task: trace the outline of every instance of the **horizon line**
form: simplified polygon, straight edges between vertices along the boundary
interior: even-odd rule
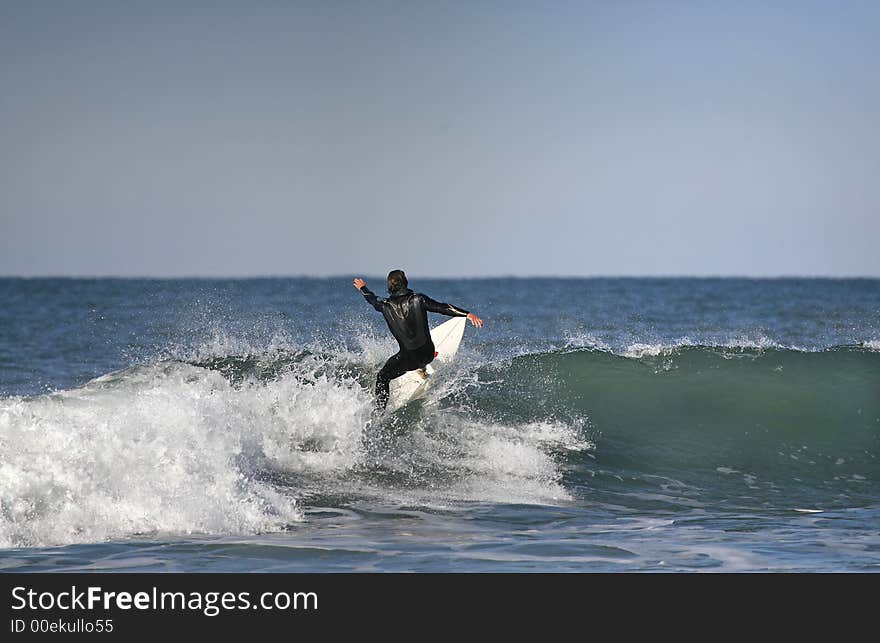
[[[605,274],[601,273],[580,275],[572,274],[530,274],[526,275],[506,274],[466,275],[423,275],[411,273],[410,278],[442,280],[497,280],[502,279],[517,280],[557,279],[564,280],[612,279],[701,279],[778,280],[791,279],[814,280],[879,280],[880,275],[776,274],[772,275],[724,274]],[[310,274],[305,273],[234,275],[212,275],[192,274],[170,275],[142,275],[84,274],[0,274],[0,279],[38,280],[42,279],[99,280],[153,280],[157,281],[194,280],[216,281],[235,280],[312,279],[316,280],[347,279],[359,276],[372,279],[385,279],[386,275],[359,273]]]

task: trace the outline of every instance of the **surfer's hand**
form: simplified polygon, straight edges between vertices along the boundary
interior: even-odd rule
[[[467,318],[475,327],[480,328],[483,326],[483,320],[479,317],[472,313],[467,314]]]
[[[366,286],[366,282],[363,279],[359,278],[355,278],[353,282],[354,283],[354,287],[358,289],[359,290]]]

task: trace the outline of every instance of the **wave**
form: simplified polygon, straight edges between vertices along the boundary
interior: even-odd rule
[[[252,406],[228,403],[229,383],[220,374],[173,363],[132,369],[98,378],[81,388],[45,396],[6,399],[0,405],[0,451],[5,459],[0,478],[0,543],[10,547],[96,541],[152,532],[205,533],[250,533],[278,529],[301,518],[296,502],[249,474],[248,451],[254,447],[247,429],[248,421],[259,421],[271,434],[272,420]]]
[[[716,473],[721,469],[751,472],[776,481],[798,479],[821,486],[843,480],[877,482],[880,477],[880,354],[855,345],[814,352],[780,348],[678,346],[626,355],[595,349],[566,350],[519,356],[507,363],[486,367],[483,378],[487,383],[473,393],[482,406],[508,418],[526,418],[536,414],[563,417],[588,417],[590,428],[597,433],[597,455],[605,465],[638,472]]]
[[[454,376],[424,401],[382,423],[371,422],[372,398],[370,382],[381,358],[376,350],[374,363],[362,354],[276,350],[262,354],[204,356],[193,362],[170,360],[137,366],[102,376],[79,388],[27,398],[0,399],[0,547],[42,546],[169,534],[246,534],[293,529],[304,519],[303,504],[343,504],[353,498],[374,498],[394,504],[441,507],[460,502],[563,503],[571,499],[562,482],[559,453],[592,448],[583,434],[583,423],[537,419],[515,424],[477,418],[456,407],[444,407],[443,400],[460,388]]]
[[[632,344],[619,353],[606,348],[574,348],[527,353],[496,362],[471,355],[460,360],[457,372],[434,397],[445,409],[457,412],[462,427],[472,425],[485,432],[493,425],[508,427],[512,437],[537,423],[548,422],[571,431],[596,448],[575,450],[595,457],[598,464],[635,475],[694,475],[731,470],[776,481],[803,480],[820,486],[880,480],[880,354],[864,346],[843,346],[825,350],[806,350],[748,338],[714,346],[680,343],[636,351]],[[327,359],[328,368],[356,373],[362,387],[368,389],[384,351],[373,346],[368,353],[378,361],[362,361],[363,353],[347,353],[344,363]],[[299,357],[292,352],[267,368],[241,362],[210,363],[234,380],[249,376],[268,377],[283,361],[295,362]],[[591,461],[581,458],[574,463],[578,473],[567,478],[575,483],[594,474]],[[435,424],[440,416],[428,416]]]
[[[445,510],[465,502],[562,504],[613,488],[653,497],[672,488],[680,498],[696,488],[723,503],[735,484],[771,494],[806,488],[796,507],[818,498],[875,498],[880,474],[880,353],[868,346],[851,346],[813,352],[774,347],[676,345],[619,354],[607,349],[577,348],[527,353],[497,362],[466,351],[425,399],[380,422],[371,420],[373,378],[390,347],[368,337],[354,350],[316,345],[292,350],[281,346],[226,355],[226,344],[190,356],[140,365],[102,376],[78,388],[45,395],[0,399],[0,547],[40,546],[170,534],[245,534],[294,529],[307,517],[303,507],[343,505],[356,499]]]

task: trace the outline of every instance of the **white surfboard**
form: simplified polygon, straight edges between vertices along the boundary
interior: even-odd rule
[[[457,351],[463,335],[467,321],[465,317],[455,317],[432,329],[430,334],[435,347],[436,355],[434,361],[427,365],[425,369],[427,377],[423,378],[415,371],[410,371],[391,381],[386,413],[390,413],[403,406],[407,403],[424,395],[437,371],[450,362]]]

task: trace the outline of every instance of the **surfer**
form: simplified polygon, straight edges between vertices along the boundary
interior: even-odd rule
[[[364,279],[354,278],[354,285],[377,311],[382,312],[389,328],[400,346],[399,352],[389,358],[377,376],[375,390],[377,409],[384,410],[388,402],[390,381],[412,370],[418,371],[421,377],[427,377],[424,367],[434,359],[436,355],[428,326],[427,311],[454,317],[466,317],[476,328],[482,328],[483,320],[473,313],[452,305],[438,302],[423,294],[410,290],[403,270],[392,270],[387,277],[388,298],[380,298],[367,288]]]

